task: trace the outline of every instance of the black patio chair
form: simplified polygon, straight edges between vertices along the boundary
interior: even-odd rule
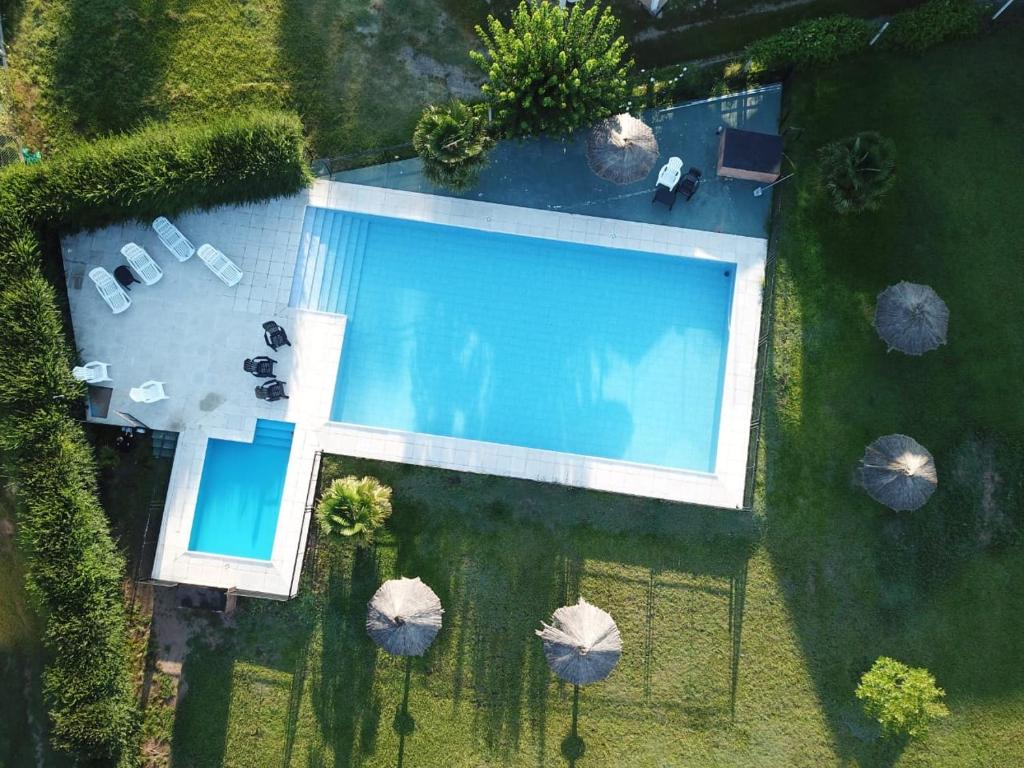
[[[265,343],[275,351],[284,345],[292,346],[283,328],[273,321],[268,321],[263,324]]]
[[[695,167],[691,167],[680,183],[679,188],[680,193],[687,202],[691,199],[697,190],[702,177],[701,171]]]
[[[653,198],[651,203],[660,202],[668,206],[669,210],[673,208],[676,196],[676,192],[675,190],[660,184],[658,184],[655,189]]]
[[[264,400],[268,402],[274,402],[281,399],[289,399],[285,393],[284,386],[285,382],[274,379],[270,379],[255,387],[255,395],[257,399]]]
[[[118,283],[127,290],[130,291],[130,287],[132,283],[139,283],[140,281],[135,277],[127,266],[122,265],[114,268],[114,276]]]
[[[254,358],[244,360],[243,365],[243,370],[250,373],[257,378],[274,378],[274,366],[277,361],[266,356],[259,356]]]

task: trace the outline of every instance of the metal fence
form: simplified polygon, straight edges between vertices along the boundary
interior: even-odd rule
[[[407,142],[362,151],[346,155],[329,158],[319,158],[311,162],[312,171],[317,178],[330,178],[334,175],[348,170],[410,158],[416,155],[411,142]]]
[[[21,161],[21,143],[14,132],[13,100],[10,88],[7,51],[4,35],[3,19],[0,15],[0,167],[16,162]]]
[[[307,489],[307,494],[301,530],[305,531],[305,535],[300,535],[295,554],[291,579],[290,597],[296,597],[301,580],[301,575],[307,564],[312,564],[315,568],[318,539],[316,528],[310,524],[319,490],[323,451],[319,450],[315,452]]]

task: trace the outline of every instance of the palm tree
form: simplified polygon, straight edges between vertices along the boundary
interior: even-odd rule
[[[368,545],[372,540],[374,532],[382,526],[391,514],[391,489],[373,477],[346,476],[333,481],[322,495],[316,510],[316,515],[323,534],[351,538],[359,545]]]
[[[458,191],[466,189],[474,184],[480,171],[486,164],[488,151],[493,145],[493,140],[488,134],[484,120],[473,108],[458,100],[453,100],[446,105],[429,105],[421,115],[413,136],[413,146],[423,161],[425,175],[433,183]]]
[[[818,151],[823,183],[837,212],[844,214],[878,209],[881,200],[895,183],[895,144],[875,131],[865,131],[844,139],[827,144]]]

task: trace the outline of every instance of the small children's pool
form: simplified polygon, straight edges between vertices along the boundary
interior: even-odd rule
[[[294,428],[294,424],[270,420],[258,420],[252,444],[211,438],[208,442],[189,544],[189,551],[264,560],[271,558]]]

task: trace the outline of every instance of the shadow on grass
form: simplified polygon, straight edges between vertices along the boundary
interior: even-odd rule
[[[224,637],[216,647],[207,645],[200,640],[193,641],[182,669],[182,677],[188,689],[178,705],[175,718],[171,756],[172,768],[190,768],[194,766],[215,766],[224,764],[227,749],[228,725],[233,693],[233,676],[237,650],[232,638]]]
[[[1020,638],[1024,632],[1024,594],[1011,586],[1024,576],[1021,411],[1006,411],[1006,377],[1024,363],[1014,311],[992,298],[1019,267],[1000,238],[1021,230],[1015,212],[999,208],[1006,189],[1020,184],[1013,171],[997,170],[954,191],[928,169],[934,157],[954,151],[966,166],[1018,146],[1010,132],[994,130],[986,117],[992,98],[1014,114],[1024,114],[1024,99],[1001,100],[997,84],[976,90],[954,137],[933,129],[941,119],[939,88],[958,93],[1020,53],[1018,42],[1003,36],[913,62],[873,60],[826,78],[794,82],[787,94],[806,134],[796,152],[798,163],[810,168],[817,145],[862,128],[878,129],[897,141],[903,179],[881,211],[846,221],[827,210],[807,179],[790,190],[782,241],[773,394],[767,409],[767,544],[840,755],[863,766],[889,766],[914,745],[880,740],[861,715],[852,694],[861,675],[880,654],[930,669],[947,693],[955,723],[958,700],[975,706],[1020,692],[1024,684]],[[912,513],[891,513],[873,502],[854,483],[854,471],[868,441],[893,431],[912,435],[935,454],[940,488],[924,508]],[[902,278],[932,283],[952,309],[950,345],[919,359],[887,354],[870,325],[876,293]],[[946,230],[993,216],[995,222],[971,249],[978,258],[962,260],[960,242]],[[957,761],[984,759],[960,754]]]

